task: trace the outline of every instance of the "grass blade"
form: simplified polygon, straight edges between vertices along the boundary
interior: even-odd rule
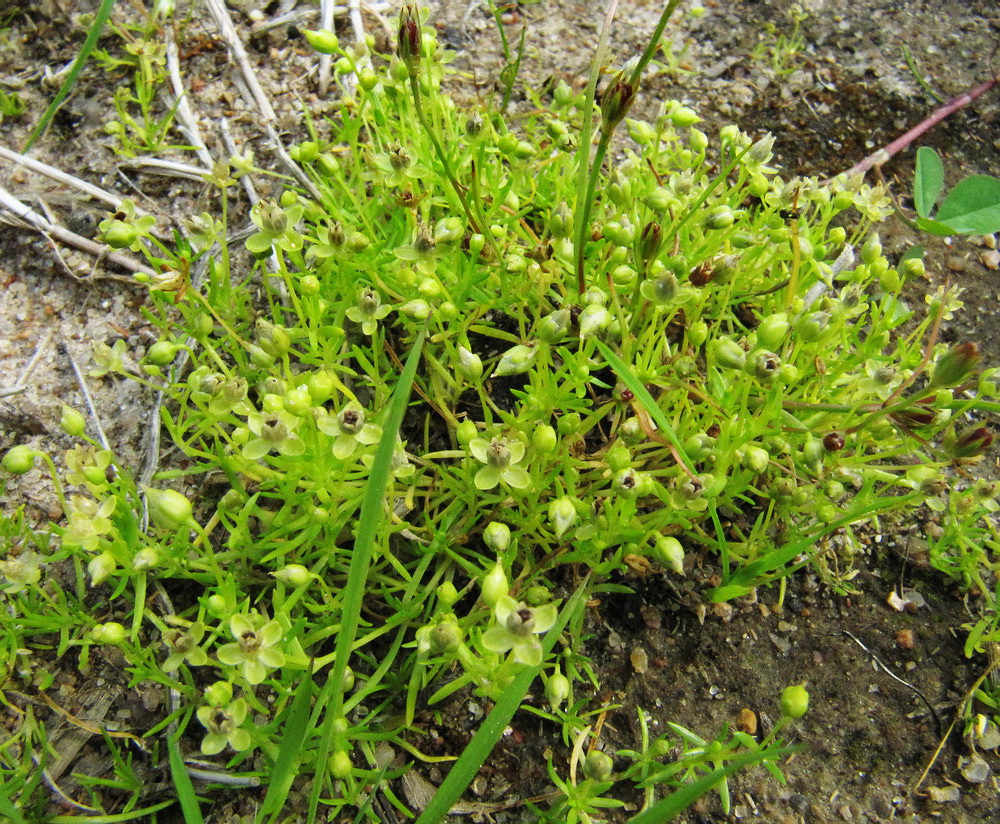
[[[168,736],[167,742],[171,777],[186,824],[204,824],[198,801],[193,785],[180,755],[176,736]]]
[[[268,818],[273,821],[283,807],[293,781],[296,776],[307,735],[309,731],[308,723],[314,684],[311,666],[298,685],[290,707],[285,729],[278,747],[278,756],[273,767],[267,792],[255,819],[259,822]]]
[[[643,812],[629,820],[629,824],[658,824],[669,821],[693,804],[696,800],[714,787],[722,780],[745,767],[764,761],[777,760],[802,748],[800,747],[786,747],[778,749],[771,749],[747,753],[734,759],[726,767],[720,768],[681,788]]]
[[[69,72],[54,98],[31,133],[22,149],[22,153],[27,152],[36,141],[44,132],[73,87],[87,60],[94,49],[115,4],[116,0],[102,0],[86,38],[83,46],[77,55]]]
[[[317,760],[317,775],[310,794],[308,822],[314,821],[323,784],[321,773],[329,756],[334,722],[343,712],[343,680],[357,632],[368,571],[378,532],[384,520],[384,497],[391,473],[393,456],[400,426],[407,406],[426,334],[423,329],[415,341],[394,390],[389,409],[365,489],[344,597],[333,665],[319,698],[319,705],[327,707]]]
[[[540,666],[526,667],[514,679],[499,699],[448,774],[429,803],[417,820],[415,824],[436,824],[444,818],[475,776],[491,752],[518,708],[532,682],[541,670]],[[563,608],[556,623],[547,633],[543,642],[543,662],[551,651],[565,626],[583,603],[589,580],[589,576],[580,585]]]
[[[596,346],[618,376],[638,400],[672,445],[683,462],[685,471],[693,477],[694,473],[689,460],[678,437],[663,412],[644,386],[635,375],[631,368],[606,345],[602,341],[594,339]]]

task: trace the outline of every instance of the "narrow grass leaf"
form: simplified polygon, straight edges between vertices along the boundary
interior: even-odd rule
[[[692,805],[695,801],[729,776],[744,768],[763,761],[775,761],[802,748],[795,747],[778,748],[747,753],[734,759],[725,767],[717,769],[695,781],[682,787],[648,809],[629,820],[629,824],[658,824],[669,821]]]
[[[88,58],[96,46],[115,4],[116,0],[102,0],[89,30],[83,46],[77,55],[66,78],[60,87],[55,97],[46,110],[30,135],[22,149],[22,153],[26,153],[47,128],[52,119],[72,89]]]
[[[255,819],[258,823],[269,816],[272,821],[281,812],[293,781],[297,774],[307,735],[310,731],[308,723],[314,684],[311,665],[298,686],[291,704],[281,740],[278,745],[278,754],[270,776],[270,781],[267,792]]]
[[[631,368],[606,345],[599,340],[595,340],[598,349],[621,380],[641,403],[646,411],[671,443],[684,463],[684,467],[689,474],[694,474],[689,460],[678,437],[664,414],[642,383],[635,375]]]
[[[436,824],[442,820],[461,796],[490,754],[520,705],[532,682],[542,669],[538,667],[525,667],[513,680],[504,692],[451,769],[430,802],[417,819],[416,824]],[[556,623],[547,633],[543,642],[543,663],[555,645],[566,624],[583,604],[589,581],[589,576],[579,586],[561,611]]]
[[[0,794],[0,815],[4,816],[6,820],[8,820],[13,824],[26,824],[26,820],[21,815],[19,811],[10,800]]]
[[[318,702],[326,711],[316,764],[317,775],[310,794],[308,821],[314,822],[323,784],[322,775],[331,747],[334,723],[343,711],[343,680],[357,632],[369,566],[374,551],[376,538],[385,518],[384,503],[385,493],[392,471],[392,460],[400,427],[407,406],[426,335],[426,329],[421,331],[414,343],[395,388],[365,488],[344,596],[334,661]]]
[[[153,814],[172,806],[176,803],[175,799],[169,799],[150,806],[132,810],[125,813],[98,815],[59,815],[45,820],[47,824],[118,824],[125,822],[141,820],[148,821]],[[201,822],[201,818],[186,820],[185,824]]]
[[[195,791],[180,754],[177,742],[177,736],[168,736],[167,742],[171,777],[186,824],[203,824],[203,818]]]

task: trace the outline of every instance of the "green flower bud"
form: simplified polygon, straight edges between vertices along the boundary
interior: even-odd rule
[[[122,249],[130,247],[138,239],[139,233],[137,228],[132,225],[119,220],[112,220],[102,234],[103,240],[110,246],[115,249]]]
[[[608,451],[605,456],[605,461],[610,469],[615,472],[631,467],[632,458],[629,450],[623,443],[619,442],[612,447]]]
[[[571,87],[563,81],[560,81],[553,91],[553,100],[557,106],[562,107],[568,106],[573,101],[573,92]]]
[[[730,338],[726,337],[721,337],[713,340],[709,347],[711,357],[715,364],[724,367],[734,369],[743,369],[746,364],[746,354],[742,347]]]
[[[822,440],[813,437],[809,437],[803,446],[803,459],[807,465],[813,468],[817,467],[822,463],[825,451]]]
[[[924,261],[920,258],[908,258],[900,263],[899,267],[899,271],[902,276],[908,279],[918,277],[923,277],[926,272],[926,267]]]
[[[475,422],[467,419],[460,423],[456,429],[456,438],[460,445],[467,445],[470,441],[478,436],[478,428]]]
[[[929,388],[955,387],[969,379],[983,357],[977,344],[967,342],[956,345],[942,355],[935,363],[932,370],[929,384]]]
[[[769,316],[763,319],[757,329],[757,344],[765,349],[772,350],[778,349],[785,340],[790,330],[790,326],[787,313],[781,312]]]
[[[590,303],[582,310],[578,318],[578,322],[581,338],[589,337],[607,329],[613,319],[612,315],[604,305],[596,303]]]
[[[60,422],[60,426],[65,433],[72,436],[77,437],[83,434],[86,427],[86,423],[82,414],[75,409],[65,404],[62,404]]]
[[[335,778],[343,780],[349,778],[353,771],[353,764],[349,754],[346,750],[340,749],[336,749],[330,756],[328,760],[330,774]]]
[[[299,417],[304,417],[310,412],[313,402],[311,394],[306,386],[301,386],[293,389],[287,390],[283,398],[283,405],[286,410]]]
[[[482,377],[483,371],[483,366],[481,358],[463,346],[457,347],[458,358],[457,371],[465,379],[473,382],[477,381]]]
[[[703,154],[706,150],[709,144],[708,136],[703,132],[692,127],[689,131],[689,137],[688,141],[689,145],[694,152],[698,154]]]
[[[770,190],[770,182],[763,174],[753,174],[748,183],[748,190],[751,195],[758,198],[763,198]]]
[[[542,340],[549,343],[554,343],[565,335],[569,328],[571,320],[571,314],[568,308],[559,309],[540,319],[536,325],[536,334]]]
[[[552,501],[548,508],[548,518],[556,537],[560,538],[575,524],[577,517],[577,512],[572,499],[567,495]]]
[[[735,214],[729,206],[722,205],[715,207],[709,211],[705,221],[708,228],[715,230],[719,230],[731,227],[735,221]]]
[[[684,106],[678,106],[670,112],[669,117],[674,126],[678,128],[686,128],[694,125],[702,120],[691,108]]]
[[[491,521],[484,530],[483,535],[484,541],[489,548],[498,553],[504,552],[509,547],[511,540],[511,533],[509,527],[505,524],[499,522]]]
[[[160,553],[157,547],[153,546],[147,546],[137,552],[132,561],[132,569],[136,572],[142,572],[156,567],[160,561]]]
[[[663,567],[679,575],[684,576],[684,563],[685,555],[683,547],[677,539],[671,536],[657,535],[651,554],[655,561]]]
[[[459,594],[454,584],[450,581],[445,581],[437,587],[436,592],[439,603],[446,609],[450,609],[459,599]]]
[[[361,88],[367,92],[371,92],[378,85],[378,75],[371,69],[367,67],[362,69],[358,76],[358,83]]]
[[[795,331],[797,336],[805,341],[814,341],[821,337],[824,332],[828,327],[830,318],[829,313],[821,311],[817,311],[806,314],[795,321]]]
[[[542,454],[549,454],[555,451],[558,443],[557,433],[551,425],[547,424],[542,424],[535,427],[531,437],[533,448],[538,452]]]
[[[302,33],[311,47],[317,52],[321,54],[334,54],[339,48],[339,41],[336,35],[331,31],[327,29],[322,29],[318,30],[303,30]]]
[[[546,682],[545,687],[545,696],[552,710],[557,712],[560,707],[568,698],[570,691],[570,683],[568,678],[557,669],[549,678]]]
[[[538,351],[536,347],[522,344],[518,344],[506,351],[501,357],[491,377],[495,377],[521,374],[529,370],[537,357]]]
[[[656,187],[646,197],[644,201],[647,206],[654,211],[662,213],[668,211],[671,206],[677,202],[677,199],[671,190],[663,187]]]
[[[807,712],[809,703],[809,694],[804,685],[793,685],[785,688],[781,695],[779,704],[783,716],[794,719],[800,718]]]
[[[879,235],[876,231],[863,245],[861,251],[861,258],[864,263],[870,265],[881,258],[883,249]]]
[[[309,583],[313,575],[305,566],[298,564],[289,564],[270,574],[278,580],[285,584],[294,588],[302,587]]]
[[[509,587],[507,579],[500,561],[499,560],[483,579],[481,591],[481,596],[484,602],[492,608],[500,599],[509,593]]]
[[[35,458],[39,453],[35,450],[25,445],[18,445],[10,449],[4,456],[2,463],[4,469],[14,475],[22,475],[31,470],[34,466]]]
[[[367,249],[370,244],[368,237],[360,232],[354,231],[346,240],[346,246],[348,250],[355,253],[359,253]]]
[[[762,473],[767,469],[770,457],[768,452],[763,448],[755,446],[748,446],[744,451],[741,463],[747,469],[758,474]]]
[[[703,321],[697,321],[690,324],[687,330],[687,335],[688,343],[694,347],[699,347],[707,341],[708,333],[708,325]]]
[[[612,774],[614,765],[611,757],[602,751],[598,750],[592,750],[586,757],[583,763],[583,773],[586,778],[595,781],[603,782],[608,780]]]
[[[160,489],[147,487],[145,491],[150,518],[160,528],[174,531],[193,524],[192,515],[193,508],[191,502],[180,492],[170,489]]]
[[[100,584],[109,578],[117,570],[117,563],[113,554],[109,551],[105,551],[100,554],[88,562],[88,571],[91,586],[95,586]]]
[[[171,341],[165,340],[158,340],[147,350],[146,360],[150,363],[162,366],[169,364],[174,358],[182,346]]]
[[[121,643],[125,640],[126,632],[121,623],[115,622],[104,622],[106,623],[98,624],[91,629],[91,638],[96,643],[103,644],[116,645]]]
[[[432,310],[430,305],[426,300],[420,299],[411,300],[399,307],[399,311],[411,318],[422,321],[427,319],[430,315]]]

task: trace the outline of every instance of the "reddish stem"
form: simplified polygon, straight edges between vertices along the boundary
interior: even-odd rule
[[[996,76],[982,83],[971,90],[957,96],[936,110],[931,115],[898,138],[849,169],[845,174],[849,177],[859,173],[864,173],[874,167],[883,165],[896,154],[910,145],[926,132],[956,111],[967,105],[999,83]]]

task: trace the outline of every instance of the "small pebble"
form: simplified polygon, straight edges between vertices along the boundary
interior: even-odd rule
[[[756,736],[758,727],[758,720],[756,714],[750,708],[742,708],[738,713],[734,724],[736,729],[746,733],[752,736]]]
[[[915,632],[911,629],[901,629],[896,634],[896,643],[899,648],[905,650],[914,650],[916,643]]]
[[[946,264],[947,268],[953,271],[958,272],[964,271],[966,264],[966,260],[962,257],[958,255],[950,255],[946,260]]]
[[[642,647],[637,647],[632,650],[630,657],[631,663],[635,672],[640,675],[647,672],[649,663],[648,655]]]
[[[980,254],[980,260],[984,267],[991,270],[997,270],[1000,266],[1000,252],[994,249],[991,249]]]

